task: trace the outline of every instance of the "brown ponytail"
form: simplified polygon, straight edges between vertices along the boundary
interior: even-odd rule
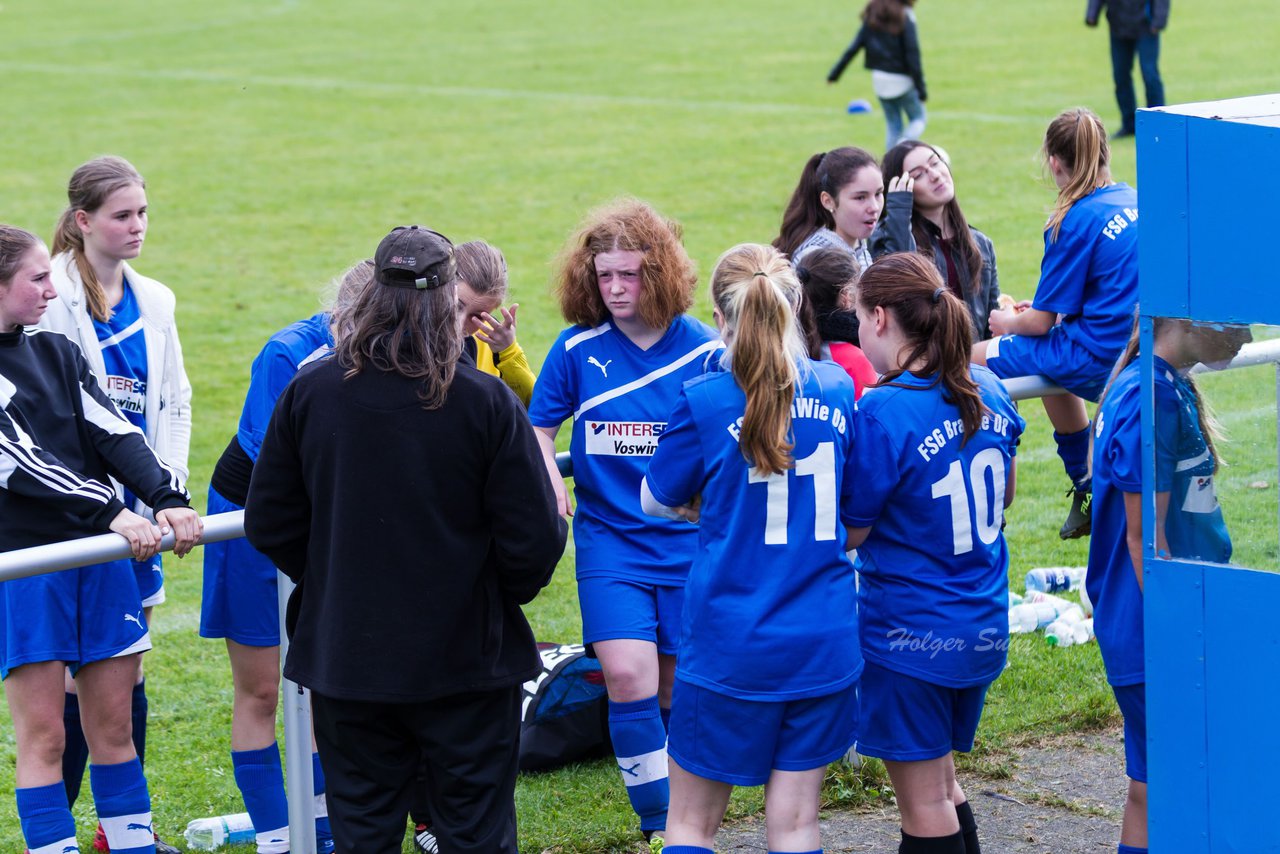
[[[796,308],[801,298],[801,287],[785,258],[771,247],[755,244],[742,244],[725,252],[717,262],[711,281],[713,299],[725,322],[728,341],[723,361],[747,397],[739,443],[743,457],[761,473],[780,474],[792,467],[791,408],[800,379],[800,366],[807,352],[796,322]]]
[[[972,329],[968,308],[946,286],[932,261],[915,252],[898,252],[880,257],[863,273],[858,285],[858,302],[867,310],[880,306],[892,313],[911,349],[902,363],[905,367],[919,363],[912,373],[920,376],[938,374],[934,384],[941,383],[945,390],[943,399],[959,408],[964,429],[963,445],[979,428],[985,407],[969,369]],[[886,372],[879,384],[911,389],[916,387],[895,382],[908,368],[903,367]]]
[[[1069,180],[1060,190],[1053,210],[1046,226],[1052,242],[1056,242],[1063,221],[1074,204],[1098,189],[1111,183],[1109,168],[1109,146],[1103,124],[1097,115],[1085,108],[1075,108],[1063,112],[1052,121],[1046,132],[1042,151],[1047,163],[1049,157],[1055,157],[1069,173]]]
[[[826,192],[834,198],[838,197],[841,189],[851,183],[860,171],[867,166],[879,168],[876,159],[867,151],[854,147],[843,147],[812,155],[807,162],[784,212],[779,235],[772,241],[772,246],[789,257],[808,237],[821,228],[835,229],[834,216],[821,204],[821,193]]]
[[[70,179],[67,192],[69,204],[60,217],[55,229],[51,251],[54,256],[67,251],[71,252],[82,281],[88,310],[94,319],[104,322],[110,318],[110,311],[103,288],[85,254],[83,236],[76,222],[75,213],[81,210],[90,213],[97,211],[111,194],[124,187],[135,185],[145,188],[145,180],[128,161],[116,156],[103,156],[87,162],[76,169]]]

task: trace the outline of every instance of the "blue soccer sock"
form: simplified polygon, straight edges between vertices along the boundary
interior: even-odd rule
[[[289,849],[289,818],[280,753],[275,741],[262,749],[231,752],[235,779],[254,828],[260,854],[285,854]]]
[[[815,849],[815,850],[804,852],[785,852],[785,854],[823,854],[823,849]],[[784,854],[784,852],[779,852],[771,850],[767,854]]]
[[[329,854],[335,849],[329,819],[327,813],[327,802],[325,796],[325,778],[317,752],[312,754],[314,807],[317,848],[317,854]]]
[[[660,707],[659,711],[665,733],[666,731],[669,735],[670,727],[671,708],[667,707]]]
[[[1148,848],[1141,848],[1133,846],[1129,846],[1122,843],[1118,845],[1118,854],[1148,854]]]
[[[146,739],[147,725],[149,706],[145,688],[145,678],[134,685],[131,700],[132,739],[140,763],[145,765]]]
[[[66,791],[62,783],[54,783],[47,786],[15,789],[15,795],[22,833],[30,854],[61,854],[69,848],[78,852],[75,824],[66,795]]]
[[[64,710],[65,747],[62,759],[62,771],[68,805],[74,805],[82,788],[83,776],[90,755],[81,724],[78,695],[67,691],[65,695]]]
[[[662,849],[663,854],[714,854],[713,849],[689,845],[665,845]]]
[[[1065,471],[1074,484],[1081,484],[1086,478],[1088,474],[1088,460],[1090,433],[1090,427],[1070,434],[1062,434],[1055,431],[1053,437],[1057,447],[1057,452],[1063,463]]]
[[[112,854],[156,854],[149,794],[141,764],[137,758],[126,762],[110,765],[90,764],[90,782],[96,809]]]
[[[609,701],[609,725],[615,753],[631,805],[640,818],[641,830],[661,830],[665,828],[669,795],[666,742],[657,695],[642,700],[620,703]]]

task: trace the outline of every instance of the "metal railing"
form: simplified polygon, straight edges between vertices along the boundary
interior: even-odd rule
[[[310,696],[308,690],[282,677],[282,700],[285,734],[285,766],[287,773],[291,850],[297,854],[315,854],[313,778],[310,754],[311,736]],[[123,536],[113,533],[0,553],[0,582],[130,557],[132,552]],[[238,538],[244,535],[243,510],[204,517],[203,544]],[[1003,380],[1004,385],[1014,401],[1067,393],[1041,376],[1026,376]],[[1226,368],[1234,368],[1280,362],[1280,339],[1247,344]],[[287,600],[294,587],[292,580],[278,573],[281,648],[280,659],[283,664],[289,650],[284,621]],[[561,474],[567,477],[573,476],[569,453],[559,453],[556,458]],[[170,533],[162,539],[162,550],[172,550],[174,537]]]

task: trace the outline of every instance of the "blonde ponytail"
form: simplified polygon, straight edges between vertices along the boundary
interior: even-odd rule
[[[1068,181],[1060,190],[1046,227],[1050,234],[1050,242],[1056,242],[1063,221],[1075,203],[1112,182],[1109,170],[1109,146],[1104,128],[1098,116],[1086,108],[1075,108],[1063,112],[1053,120],[1046,132],[1043,148],[1044,158],[1054,157],[1069,173]]]
[[[722,254],[712,275],[712,297],[726,324],[727,349],[723,360],[747,398],[739,441],[742,456],[762,474],[780,474],[792,467],[791,406],[801,379],[800,368],[807,352],[796,321],[796,311],[801,299],[801,287],[785,257],[771,247],[755,244],[741,244]]]

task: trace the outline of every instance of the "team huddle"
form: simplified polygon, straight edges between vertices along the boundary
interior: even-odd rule
[[[1059,190],[1034,301],[1001,301],[993,243],[961,213],[946,152],[915,139],[898,142],[880,161],[856,147],[815,154],[805,166],[773,244],[740,243],[721,254],[709,278],[714,328],[690,316],[697,280],[678,225],[639,200],[620,200],[591,211],[558,257],[554,293],[567,324],[535,377],[518,342],[502,253],[482,240],[459,244],[424,226],[399,227],[340,278],[330,307],[275,334],[254,361],[240,423],[210,478],[209,513],[245,509],[246,538],[205,547],[200,635],[225,640],[234,680],[231,763],[262,854],[289,851],[288,813],[275,722],[281,668],[276,569],[298,582],[286,615],[291,644],[284,675],[312,690],[317,850],[400,851],[408,816],[418,851],[514,852],[520,685],[540,670],[524,606],[551,580],[572,522],[583,639],[605,675],[612,746],[642,834],[662,836],[667,854],[710,853],[734,785],[764,786],[769,851],[820,853],[818,813],[825,766],[853,751],[885,761],[902,817],[901,852],[979,853],[978,823],[954,772],[953,751],[971,751],[988,689],[1007,664],[1009,559],[1004,514],[1016,495],[1016,450],[1025,424],[1000,379],[1039,373],[1069,393],[1044,398],[1073,503],[1060,537],[1092,535],[1088,581],[1103,658],[1125,720],[1129,800],[1120,851],[1145,850],[1145,731],[1139,494],[1142,490],[1136,345],[1138,201],[1134,189],[1111,181],[1107,137],[1097,116],[1077,108],[1050,123],[1042,153]],[[25,229],[0,227],[0,551],[115,530],[128,538],[134,559],[0,583],[0,664],[17,739],[16,797],[23,833],[32,854],[78,850],[71,811],[88,761],[101,851],[177,851],[155,836],[143,763],[147,713],[141,653],[150,648],[150,609],[164,601],[160,538],[172,531],[179,557],[198,544],[202,528],[187,491],[191,392],[173,319],[174,293],[132,270],[146,232],[145,183],[127,161],[107,156],[77,169],[52,251]],[[1228,560],[1231,544],[1212,490],[1214,432],[1186,370],[1198,362],[1230,359],[1249,336],[1165,320],[1157,327],[1157,492],[1174,494],[1156,534],[1165,553]],[[568,422],[574,500],[557,466],[556,438]]]

